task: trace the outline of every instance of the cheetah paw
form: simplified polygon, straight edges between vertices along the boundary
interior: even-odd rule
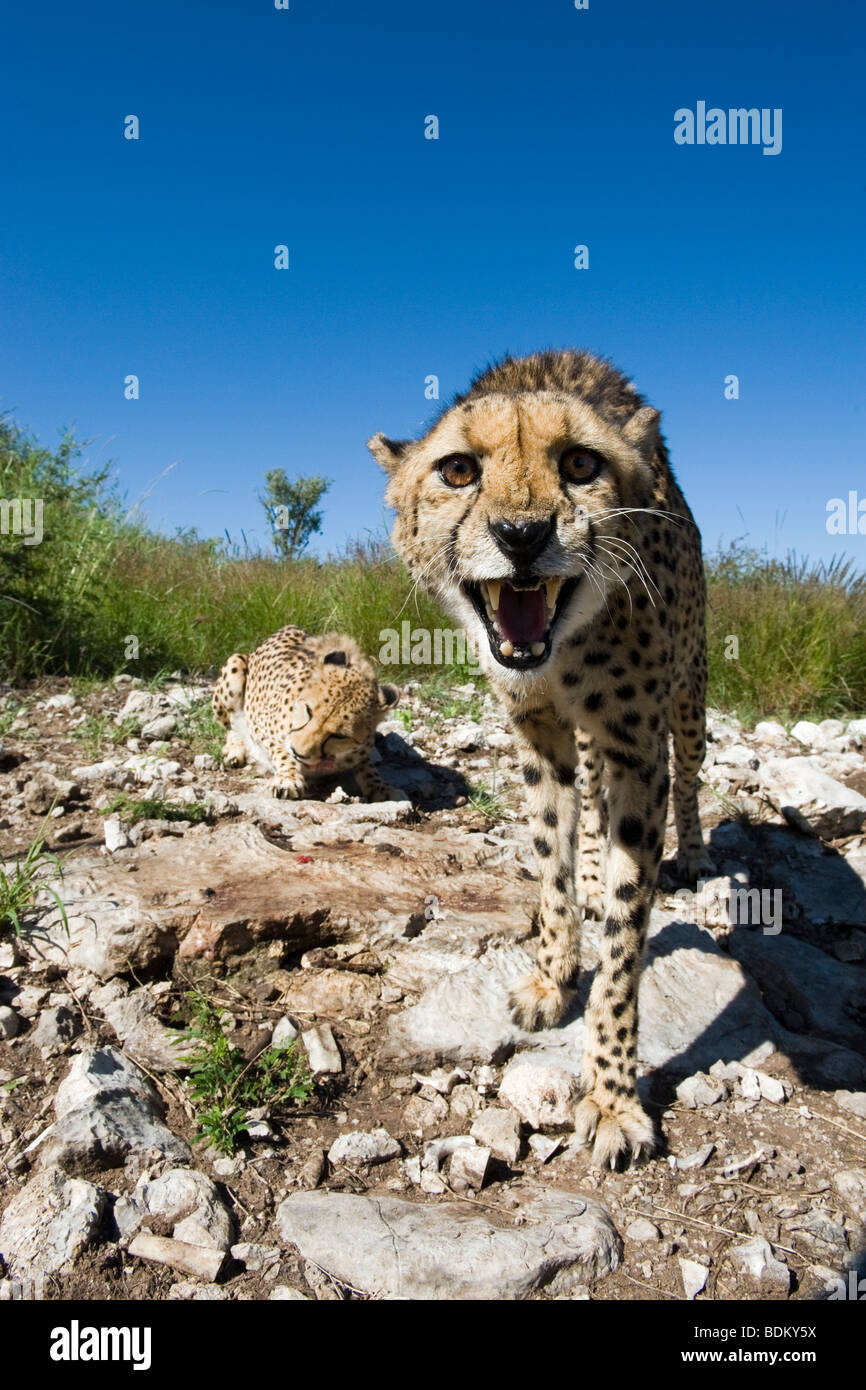
[[[280,799],[301,799],[303,794],[303,789],[293,784],[286,782],[275,781],[270,784],[269,791],[272,797]]]
[[[556,983],[536,970],[517,981],[511,991],[509,999],[512,1019],[522,1030],[533,1031],[555,1025],[564,1015],[573,996],[574,991]]]
[[[677,874],[682,882],[692,884],[703,878],[712,877],[716,874],[716,866],[706,850],[703,849],[695,853],[685,852],[677,855]]]
[[[599,921],[603,920],[605,916],[605,906],[603,894],[595,890],[586,890],[579,888],[576,895],[577,905],[583,914],[584,918],[593,918]]]
[[[575,1117],[575,1137],[579,1143],[587,1144],[594,1140],[592,1160],[595,1166],[615,1168],[620,1158],[637,1159],[644,1153],[649,1154],[655,1147],[655,1136],[652,1123],[635,1095],[614,1097],[599,1086],[579,1102]]]

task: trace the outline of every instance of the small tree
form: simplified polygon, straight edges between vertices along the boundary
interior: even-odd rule
[[[266,493],[260,498],[271,527],[276,550],[282,558],[293,559],[300,555],[308,544],[311,536],[321,531],[323,516],[317,505],[331,485],[331,480],[317,476],[302,476],[290,481],[282,468],[267,471],[265,475]]]

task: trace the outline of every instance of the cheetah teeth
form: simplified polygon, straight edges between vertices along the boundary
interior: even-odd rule
[[[547,610],[550,615],[554,612],[562,582],[561,578],[553,578],[546,581],[544,585],[546,596]]]
[[[494,613],[498,611],[502,585],[500,581],[487,581],[485,586],[487,594],[487,599],[490,607]]]
[[[532,655],[539,656],[543,654],[545,650],[545,642],[536,642],[531,645]]]
[[[514,651],[514,647],[511,641],[506,639],[500,643],[499,648],[500,653],[507,658],[513,657]]]

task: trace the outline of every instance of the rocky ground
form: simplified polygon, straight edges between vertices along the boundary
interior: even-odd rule
[[[81,691],[62,681],[0,695],[0,854],[11,862],[44,830],[61,864],[65,920],[46,891],[18,937],[0,940],[0,1298],[306,1299],[408,1298],[777,1299],[837,1296],[861,1263],[866,1205],[866,721],[742,727],[714,713],[701,808],[718,874],[697,897],[683,896],[666,859],[641,988],[641,1091],[661,1134],[657,1157],[621,1173],[596,1173],[570,1134],[582,1040],[581,997],[561,1028],[530,1036],[509,1021],[508,985],[527,968],[536,885],[511,744],[492,699],[472,686],[409,688],[380,739],[381,773],[396,787],[396,801],[368,806],[328,783],[317,801],[273,802],[259,781],[220,769],[203,688],[171,680],[152,690],[121,676],[111,686]],[[302,1044],[317,1084],[307,1100],[251,1110],[238,1154],[228,1157],[202,1139],[178,1041],[192,988],[213,1002],[227,1039],[251,1061],[268,1045]],[[586,974],[596,959],[598,925],[587,924]]]

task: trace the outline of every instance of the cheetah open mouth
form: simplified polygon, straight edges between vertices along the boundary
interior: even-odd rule
[[[517,588],[507,581],[483,581],[465,585],[465,590],[484,623],[492,653],[499,663],[513,669],[525,670],[541,665],[550,654],[553,633],[580,581],[580,576],[572,576],[567,579],[551,578],[530,587]]]

